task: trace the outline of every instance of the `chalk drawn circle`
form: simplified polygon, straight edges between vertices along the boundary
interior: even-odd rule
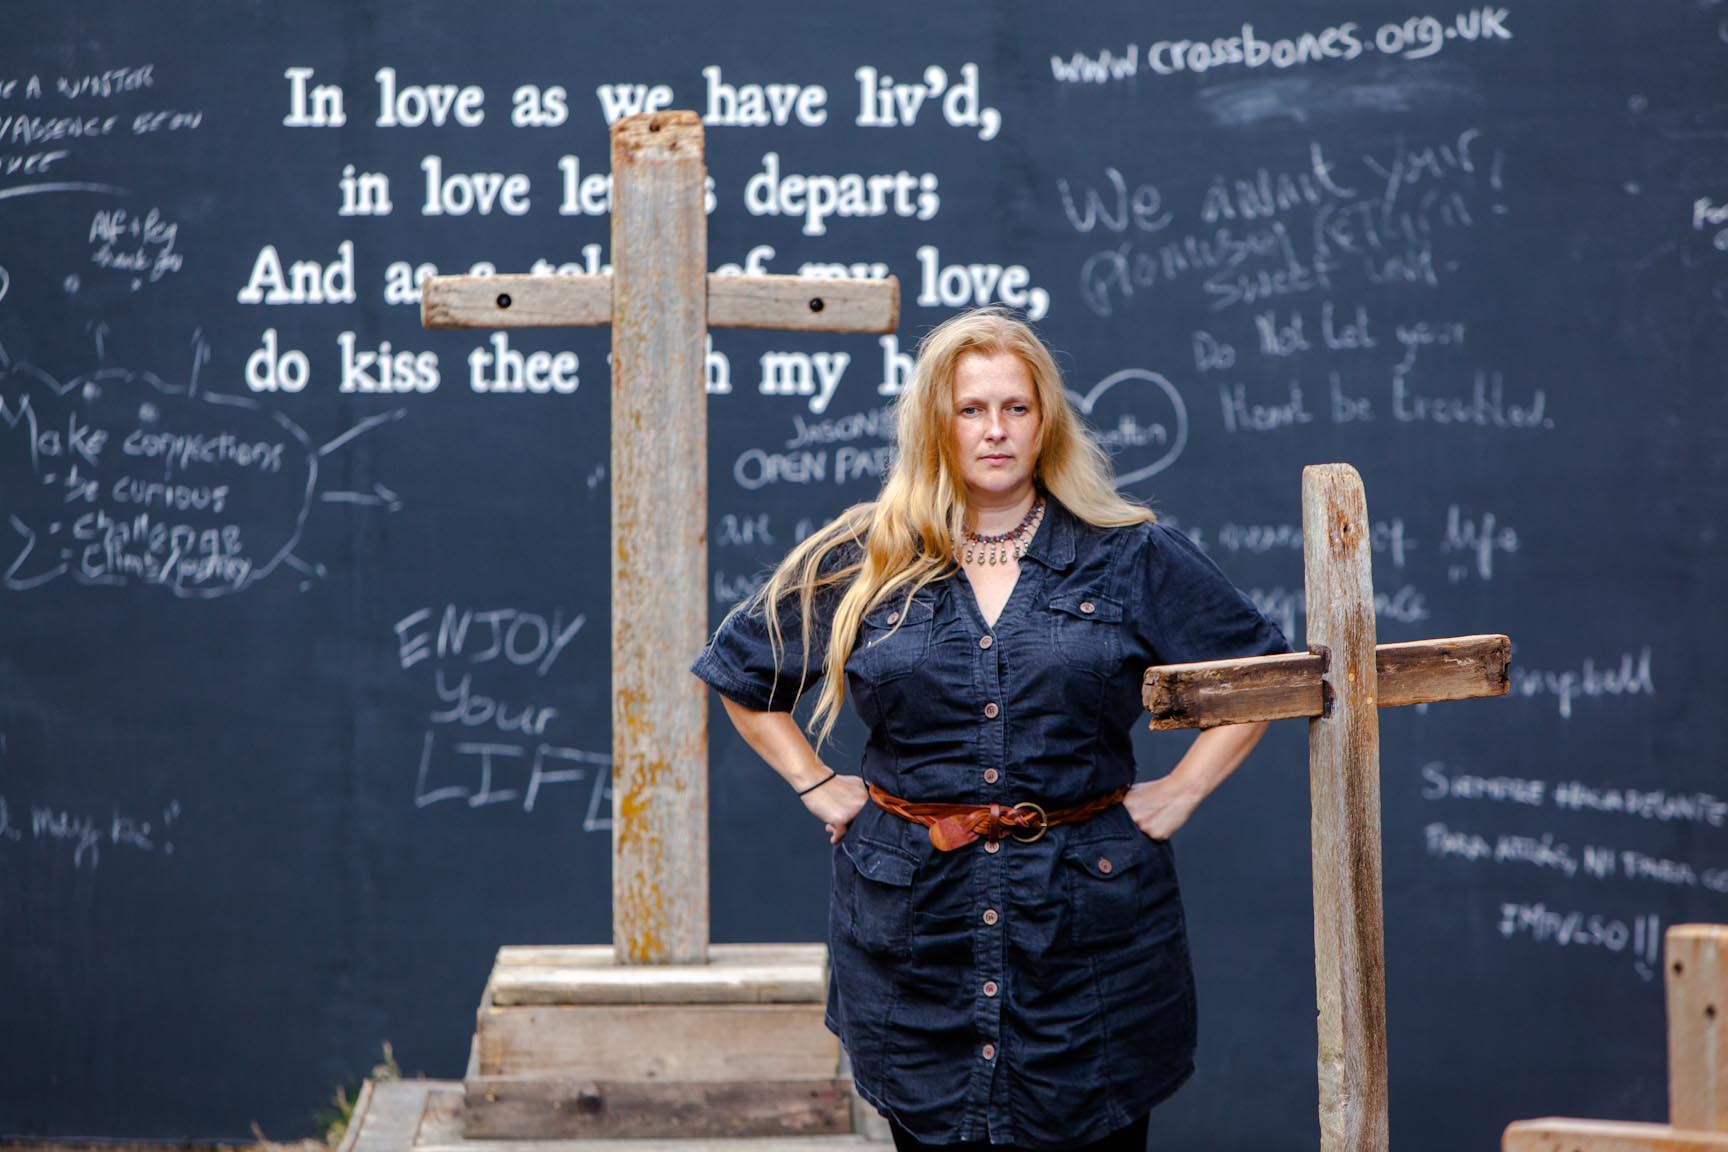
[[[1175,463],[1185,448],[1189,422],[1185,404],[1176,388],[1162,374],[1142,369],[1124,369],[1107,376],[1083,396],[1074,395],[1075,406],[1094,424],[1094,432],[1118,463],[1116,481],[1119,489],[1161,473]],[[1161,422],[1150,424],[1147,432],[1158,433],[1165,446],[1163,453],[1149,462],[1125,469],[1121,465],[1123,457],[1132,458],[1131,445],[1121,444],[1111,452],[1110,444],[1112,437],[1124,438],[1140,430],[1133,420],[1146,414],[1140,405],[1123,413],[1125,419],[1114,429],[1101,428],[1096,417],[1100,403],[1109,393],[1118,388],[1126,389],[1119,396],[1129,395],[1128,390],[1150,390],[1157,403],[1167,403],[1170,410],[1169,426]]]

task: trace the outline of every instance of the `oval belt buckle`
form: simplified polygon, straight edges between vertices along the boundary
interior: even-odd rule
[[[1049,826],[1048,815],[1040,805],[1032,802],[1021,802],[1013,805],[1014,810],[1030,809],[1036,812],[1042,824],[1035,833],[1029,836],[1013,835],[1014,840],[1024,843],[1034,842],[1044,836]]]

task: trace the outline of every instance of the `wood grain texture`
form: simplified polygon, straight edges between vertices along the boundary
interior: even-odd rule
[[[1728,1132],[1728,1011],[1728,926],[1696,924],[1671,926],[1665,934],[1665,971],[1669,1073],[1670,1123],[1676,1128]]]
[[[1142,697],[1153,730],[1197,728],[1320,715],[1323,711],[1322,658],[1310,652],[1158,666],[1145,671]],[[1481,635],[1377,645],[1376,668],[1380,708],[1505,695],[1509,687],[1510,641],[1505,635]]]
[[[620,958],[629,964],[698,963],[705,960],[709,929],[706,688],[686,669],[707,638],[707,457],[704,358],[706,235],[702,125],[694,112],[663,112],[623,118],[612,127],[613,208],[611,226],[613,298],[611,423],[613,795],[614,840],[613,939]]]
[[[1684,1129],[1668,1125],[1552,1118],[1516,1122],[1508,1126],[1502,1137],[1502,1152],[1728,1152],[1728,1133]]]
[[[709,328],[762,328],[865,333],[894,331],[898,321],[899,285],[895,276],[878,281],[825,279],[789,276],[735,276],[706,274],[706,323]],[[506,274],[489,276],[433,276],[422,287],[422,324],[428,328],[519,328],[604,325],[612,322],[613,288],[611,276]]]
[[[498,1007],[536,1005],[637,1004],[825,1003],[828,977],[826,945],[733,945],[711,945],[707,964],[618,965],[613,947],[509,947],[501,949],[489,983],[490,1003]]]
[[[466,1082],[462,1132],[466,1139],[651,1138],[810,1136],[851,1132],[848,1086],[834,1075],[793,1079],[684,1082],[551,1081],[503,1076]]]
[[[870,1145],[865,1137],[853,1134],[764,1138],[689,1138],[635,1139],[626,1145],[603,1139],[522,1140],[499,1138],[469,1140],[463,1135],[464,1089],[460,1083],[433,1081],[422,1108],[417,1129],[410,1139],[386,1147],[364,1148],[359,1152],[891,1152],[891,1145]],[[401,1083],[378,1084],[374,1099],[405,1086]]]
[[[478,1076],[527,1075],[559,1079],[656,1080],[724,1080],[756,1077],[770,1079],[821,1073],[836,1076],[839,1065],[839,1040],[824,1026],[824,1004],[655,1005],[651,1007],[611,1005],[482,1008],[478,1023]]]
[[[710,327],[875,333],[894,331],[898,321],[899,283],[892,275],[880,281],[829,279],[789,276],[712,276],[708,277],[707,322]]]
[[[423,326],[434,329],[479,328],[485,329],[604,325],[612,322],[613,291],[610,277],[503,274],[490,276],[452,275],[428,277],[421,290],[421,315]]]
[[[1377,652],[1365,497],[1359,475],[1346,464],[1305,467],[1302,488],[1308,647],[1326,656],[1327,713],[1310,721],[1311,818],[1315,930],[1321,1144],[1322,1152],[1384,1152],[1389,1139],[1379,789]]]
[[[430,1098],[441,1089],[447,1098],[458,1093],[461,1086],[435,1081],[391,1081],[379,1082],[368,1079],[363,1083],[338,1152],[405,1152],[413,1146],[418,1128]]]

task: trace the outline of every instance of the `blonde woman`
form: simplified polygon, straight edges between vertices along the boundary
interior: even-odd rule
[[[897,410],[898,456],[877,500],[850,508],[791,552],[758,594],[728,615],[692,670],[721,693],[731,722],[827,828],[833,852],[828,1023],[846,1046],[860,1093],[889,1118],[898,1148],[1144,1149],[1148,1112],[1193,1072],[1196,1003],[1170,837],[1250,752],[1264,725],[1205,731],[1169,776],[1136,785],[1129,726],[1140,716],[1140,675],[1148,665],[1289,651],[1283,636],[1190,540],[1115,492],[1107,460],[1074,413],[1051,355],[1027,325],[999,307],[959,314],[928,334]],[[860,763],[840,773],[817,755],[848,696],[869,731]],[[788,713],[804,690],[820,686],[809,739]]]

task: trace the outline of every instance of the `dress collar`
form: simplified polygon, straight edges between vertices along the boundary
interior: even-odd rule
[[[1044,518],[1023,556],[1032,559],[1048,568],[1059,571],[1067,569],[1074,561],[1078,519],[1053,496],[1045,491],[1046,507]]]

